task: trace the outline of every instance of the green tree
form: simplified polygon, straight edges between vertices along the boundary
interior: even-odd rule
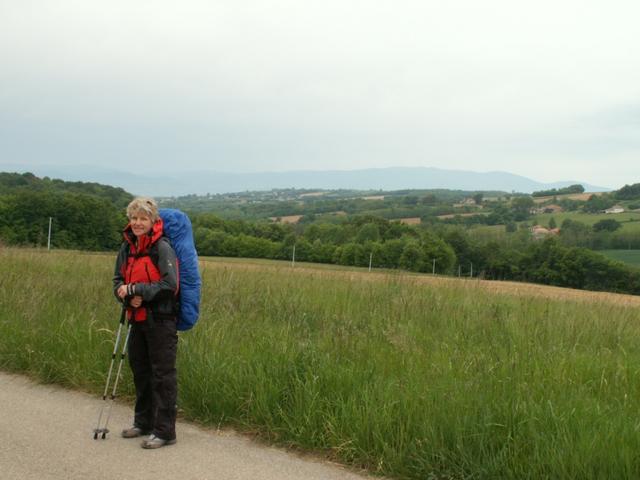
[[[459,227],[455,227],[444,232],[442,239],[452,248],[458,263],[465,264],[473,263],[479,266],[482,262],[482,256],[481,251],[476,242],[472,240],[465,229]]]
[[[584,187],[578,183],[573,185],[559,189],[553,189],[533,192],[532,195],[534,197],[551,196],[580,193],[584,193]]]
[[[355,265],[356,261],[356,258],[358,254],[358,247],[361,247],[354,243],[348,243],[343,245],[340,251],[340,256],[337,263],[344,265]]]
[[[593,224],[593,231],[598,232],[603,231],[612,232],[617,230],[622,227],[621,223],[614,219],[603,219]]]
[[[514,214],[514,220],[520,221],[525,220],[531,216],[531,210],[535,204],[533,200],[530,196],[519,196],[512,199],[511,206],[512,210]]]
[[[569,246],[583,246],[588,245],[592,242],[593,232],[591,228],[581,222],[569,219],[565,219],[561,225],[560,234],[560,239],[563,244]]]
[[[377,242],[380,238],[380,233],[378,225],[374,223],[368,223],[361,226],[359,230],[355,241],[362,244],[370,241],[373,242]]]
[[[435,205],[437,202],[437,198],[434,194],[430,193],[426,194],[420,198],[420,203],[424,205]]]
[[[223,231],[211,230],[203,227],[199,227],[194,230],[194,238],[197,250],[201,256],[216,256],[221,255],[222,250],[222,246],[229,235]]]
[[[450,245],[440,238],[427,232],[423,235],[422,242],[422,249],[424,260],[424,264],[421,271],[432,271],[432,263],[435,258],[436,264],[436,273],[451,273],[454,265],[456,262],[456,256],[454,250]]]
[[[636,183],[631,185],[626,185],[614,193],[615,198],[621,200],[634,200],[640,198],[640,183]]]
[[[606,194],[601,195],[591,195],[583,207],[583,211],[590,213],[597,213],[607,209],[611,207],[615,204],[615,200]]]
[[[239,257],[239,245],[237,237],[227,234],[222,243],[220,247],[220,251],[219,255],[227,257]]]
[[[416,272],[424,270],[424,254],[422,249],[417,241],[410,241],[405,244],[399,260],[399,266],[403,269]]]
[[[49,222],[52,217],[52,232],[51,243],[54,248],[68,248],[88,250],[113,250],[122,242],[121,230],[126,223],[125,214],[107,200],[90,195],[64,192],[38,191],[33,192],[24,190],[4,197],[3,232],[13,232],[5,236],[4,240],[16,244],[43,246],[46,242]]]
[[[398,268],[399,266],[400,258],[403,252],[405,244],[405,241],[401,239],[391,239],[383,243],[380,250],[379,266],[386,268]]]
[[[383,267],[382,261],[383,259],[383,244],[376,242],[370,242],[367,246],[366,253],[372,255],[372,267]]]
[[[303,238],[298,238],[295,245],[295,257],[296,261],[311,261],[313,252],[313,248],[310,242]]]
[[[323,243],[317,238],[312,244],[311,251],[311,256],[310,261],[320,263],[333,263],[333,258],[337,247],[333,244]]]
[[[482,272],[485,278],[497,280],[516,279],[520,279],[522,275],[520,264],[521,262],[521,254],[515,249],[507,247],[496,242],[489,242],[484,247],[484,263],[477,266],[477,270]]]

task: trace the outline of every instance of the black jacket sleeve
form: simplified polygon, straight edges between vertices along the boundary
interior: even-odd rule
[[[118,297],[117,292],[118,288],[126,282],[122,274],[122,267],[126,264],[129,247],[127,243],[123,242],[121,246],[120,250],[116,259],[114,275],[113,280],[113,292],[117,300],[122,303],[122,300]]]

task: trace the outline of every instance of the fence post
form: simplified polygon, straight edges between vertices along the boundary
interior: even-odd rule
[[[47,246],[47,250],[50,251],[51,241],[52,222],[52,217],[49,217],[48,239]]]

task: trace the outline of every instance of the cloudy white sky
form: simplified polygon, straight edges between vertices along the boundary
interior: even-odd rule
[[[504,170],[544,181],[575,179],[612,188],[640,181],[640,37],[637,33],[640,5],[636,0],[535,0],[362,1],[348,0],[125,0],[94,1],[80,0],[0,0],[0,163],[32,165],[53,164],[88,164],[143,171],[152,168],[210,169],[231,172],[421,166],[480,171]]]

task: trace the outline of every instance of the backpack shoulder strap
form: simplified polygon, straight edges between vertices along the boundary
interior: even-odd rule
[[[148,250],[147,254],[150,258],[153,264],[157,267],[159,260],[159,253],[158,244],[160,240],[158,240],[158,241],[151,245],[151,246]]]
[[[165,242],[171,246],[169,239],[164,235],[157,240],[157,241],[153,243],[146,254],[150,257],[154,265],[158,266],[159,258],[159,245],[161,242]]]

